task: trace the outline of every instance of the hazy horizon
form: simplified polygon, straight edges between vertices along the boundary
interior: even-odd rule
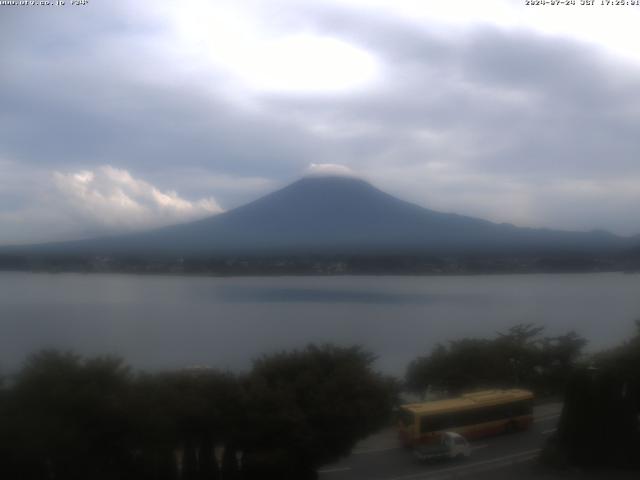
[[[338,179],[349,179],[364,182],[383,194],[387,193],[354,172],[345,167],[333,164],[312,164],[312,166],[298,179],[291,183],[273,191],[266,192],[265,194],[254,199],[250,199],[247,203],[240,205],[237,208],[252,204],[258,204],[271,194],[277,193],[298,183],[303,180],[314,179],[325,179],[329,180]],[[105,232],[96,232],[83,237],[65,238],[57,239],[61,242],[116,236],[129,234],[135,232],[125,231],[109,231]],[[231,209],[226,211],[222,210],[202,218],[189,219],[182,221],[178,220],[166,226],[177,226],[211,218],[220,214],[233,211],[235,209]],[[569,230],[558,227],[557,231],[564,232],[582,232],[589,233],[599,231],[599,229]],[[394,198],[425,209],[431,211],[427,206],[418,204],[413,202],[409,202],[401,197],[392,197]],[[160,227],[148,227],[134,231],[143,233],[148,231],[153,232]],[[38,243],[30,243],[26,244],[16,244],[0,245],[2,247],[38,245]],[[619,235],[619,237],[631,240],[638,235]],[[533,228],[528,225],[513,225],[519,228]],[[458,212],[436,212],[439,213],[458,215]],[[425,247],[425,252],[428,252],[428,247]],[[473,220],[476,217],[468,217]],[[477,218],[481,221],[486,219]],[[280,214],[283,212],[272,212]],[[314,212],[309,212],[310,216]]]

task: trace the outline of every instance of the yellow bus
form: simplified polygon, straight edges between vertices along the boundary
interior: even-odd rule
[[[399,411],[398,432],[401,443],[407,447],[438,441],[441,434],[446,431],[452,431],[471,439],[507,432],[528,429],[532,422],[533,395],[530,391],[519,389],[489,390],[465,394],[456,398],[403,405]]]

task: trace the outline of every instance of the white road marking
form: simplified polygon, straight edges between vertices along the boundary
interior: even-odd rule
[[[484,448],[489,447],[489,444],[485,444],[481,445],[471,446],[471,450],[475,450]]]
[[[545,430],[540,433],[543,435],[545,435],[553,433],[558,429],[554,428],[552,429]]]
[[[321,474],[334,473],[347,471],[351,470],[351,467],[344,467],[340,468],[333,468],[320,470],[319,469],[317,473]]]
[[[517,458],[490,464],[456,472],[443,473],[442,475],[430,477],[423,477],[423,480],[446,480],[453,479],[458,480],[463,477],[474,476],[479,472],[483,472],[500,469],[500,468],[507,467],[520,463],[528,462],[537,458],[539,453],[535,453],[518,457]]]
[[[529,460],[533,458],[542,450],[538,448],[521,452],[483,461],[471,463],[459,466],[442,469],[438,470],[387,478],[386,480],[402,480],[426,478],[439,474],[455,472],[459,472],[463,470],[474,469],[480,466],[485,465],[507,463],[512,463]]]
[[[547,415],[535,418],[534,418],[533,422],[536,423],[545,421],[560,417],[560,413],[556,413],[558,414],[547,414]]]
[[[351,455],[357,455],[377,453],[388,451],[398,450],[402,448],[399,446],[392,447],[386,447],[373,449],[359,450],[354,450]],[[475,450],[485,448],[489,446],[489,444],[484,444],[480,445],[470,445],[471,450]]]

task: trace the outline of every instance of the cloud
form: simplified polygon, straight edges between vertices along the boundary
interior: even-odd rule
[[[185,222],[217,214],[223,211],[214,198],[208,197],[193,201],[184,198],[174,191],[160,189],[148,182],[135,177],[128,170],[105,166],[71,172],[48,172],[26,168],[7,162],[0,162],[0,193],[2,204],[0,211],[0,244],[24,243],[83,238],[100,235],[132,232]],[[21,188],[9,188],[10,184],[19,184]]]
[[[629,205],[636,203],[635,185],[640,185],[638,122],[640,118],[639,63],[613,56],[608,48],[576,40],[580,36],[549,35],[547,30],[491,21],[488,13],[444,29],[442,15],[396,15],[396,3],[332,1],[314,5],[284,0],[219,3],[213,29],[199,7],[190,9],[143,1],[125,7],[101,2],[88,9],[8,9],[1,22],[9,40],[1,45],[0,156],[13,162],[0,167],[0,241],[64,238],[66,232],[85,236],[111,229],[127,229],[139,224],[154,225],[204,207],[191,199],[208,198],[212,191],[224,207],[238,206],[293,180],[312,163],[344,165],[373,179],[379,187],[428,207],[521,224],[587,229],[598,226],[624,233],[640,233],[640,221]],[[223,65],[220,55],[239,46],[302,36],[325,39],[365,52],[376,64],[376,81],[347,91],[308,92],[288,88],[263,89],[238,81],[232,64]],[[140,178],[169,198],[166,208],[146,189],[143,195],[132,187]],[[102,165],[117,165],[131,174],[132,183],[103,173]],[[229,41],[216,52],[208,45],[220,45],[225,34]],[[180,199],[192,204],[191,210],[179,210]],[[180,36],[176,36],[175,19],[183,19]],[[195,33],[212,35],[198,44]],[[83,170],[95,175],[91,180],[82,176]],[[257,58],[258,69],[270,68]],[[191,21],[200,21],[197,28],[188,28]],[[231,51],[224,59],[239,58]],[[52,182],[51,171],[61,172]]]
[[[161,191],[154,186],[142,180],[134,178],[127,170],[107,166],[103,166],[93,170],[85,170],[73,173],[54,172],[54,183],[63,201],[63,208],[86,225],[94,224],[96,228],[111,231],[133,231],[168,225],[219,213],[223,211],[213,198],[207,198],[192,202],[180,197],[175,191]]]
[[[327,163],[315,164],[317,163],[311,163],[307,169],[305,173],[306,176],[345,176],[349,177],[356,176],[356,173],[350,168],[344,165],[339,164]]]
[[[286,182],[258,176],[241,176],[214,172],[206,168],[185,166],[150,172],[146,175],[147,180],[158,186],[168,186],[182,192],[185,191],[190,192],[190,196],[197,198],[209,196],[211,192],[215,192],[215,199],[224,198],[224,209],[231,209],[251,201],[262,195],[266,194],[283,186]]]
[[[640,92],[632,87],[640,81],[640,65],[608,55],[601,47],[522,30],[475,26],[446,34],[375,15],[340,15],[334,10],[315,16],[315,28],[347,38],[378,54],[385,67],[385,83],[377,90],[346,98],[320,99],[274,96],[265,99],[274,111],[294,112],[321,136],[343,154],[339,160],[367,173],[380,187],[432,208],[521,224],[587,230],[599,226],[626,234],[640,232],[640,221],[627,205],[632,192],[614,187],[625,182],[640,186],[639,137],[632,132],[640,119]],[[585,184],[599,185],[598,198],[568,188],[558,189],[557,185]]]

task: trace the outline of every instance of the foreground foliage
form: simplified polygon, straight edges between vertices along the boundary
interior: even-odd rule
[[[310,346],[305,349],[261,357],[247,375],[239,376],[211,369],[197,369],[149,374],[134,374],[120,359],[108,358],[85,359],[73,354],[47,350],[31,356],[13,381],[0,388],[0,467],[7,478],[34,479],[143,479],[284,478],[314,478],[316,469],[321,464],[347,454],[355,442],[376,430],[388,420],[395,401],[396,384],[372,370],[373,356],[355,347]]]
[[[539,395],[550,395],[563,393],[566,380],[582,353],[586,340],[574,332],[552,337],[543,335],[543,327],[522,323],[511,328],[505,333],[499,333],[492,339],[476,338],[466,338],[452,341],[447,345],[438,344],[430,354],[416,359],[408,367],[406,377],[407,388],[415,393],[424,394],[428,389],[445,392],[452,395],[465,391],[482,388],[503,388],[519,386],[534,390]]]
[[[640,468],[640,321],[638,321],[636,334],[633,338],[616,348],[595,355],[590,366],[576,371],[571,377],[566,393],[564,406],[556,435],[548,441],[543,452],[543,461],[556,466],[612,467]]]

